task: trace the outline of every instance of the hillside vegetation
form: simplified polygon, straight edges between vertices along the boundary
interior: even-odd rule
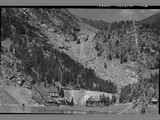
[[[105,81],[102,79],[96,76],[94,70],[85,67],[80,63],[76,61],[69,56],[60,49],[56,44],[60,43],[62,39],[56,39],[54,42],[46,32],[51,28],[53,35],[58,36],[69,36],[69,41],[78,41],[77,36],[78,31],[80,30],[77,19],[72,15],[65,9],[58,9],[26,8],[28,9],[22,8],[3,8],[1,12],[2,15],[1,18],[2,23],[1,30],[2,46],[1,50],[2,54],[1,55],[2,59],[1,63],[2,75],[8,79],[19,74],[23,76],[25,80],[31,82],[31,84],[40,84],[42,81],[46,84],[52,84],[56,81],[58,81],[64,86],[71,86],[74,88],[84,88],[86,89],[104,91],[114,93],[116,92],[116,86],[113,82],[109,81]],[[56,43],[54,44],[50,42]]]
[[[45,87],[47,84],[54,84],[57,80],[62,86],[70,87],[74,89],[83,88],[89,90],[105,91],[105,92],[116,93],[117,91],[117,86],[123,86],[121,92],[122,103],[124,101],[130,101],[135,95],[136,90],[142,89],[142,92],[137,95],[139,97],[143,92],[146,92],[148,88],[153,88],[154,90],[153,96],[157,96],[158,86],[157,87],[158,77],[158,73],[153,72],[159,70],[160,33],[158,24],[149,24],[154,22],[153,19],[158,19],[157,15],[156,18],[153,16],[147,20],[147,18],[142,22],[141,21],[120,21],[120,22],[108,23],[103,21],[90,20],[73,16],[67,9],[54,9],[54,8],[1,8],[1,41],[2,41],[2,48],[1,49],[1,75],[3,78],[9,79],[20,74],[26,82],[30,82],[32,85],[44,83]],[[151,19],[153,22],[148,22]]]
[[[103,70],[105,67],[107,72],[113,75],[116,72],[119,76],[120,74],[120,69],[111,72],[109,72],[111,62],[112,62],[118,59],[119,61],[119,65],[115,64],[114,70],[117,66],[125,66],[135,72],[136,77],[134,77],[137,81],[137,83],[130,83],[126,86],[122,87],[120,97],[120,102],[128,102],[138,98],[142,95],[146,96],[147,99],[152,99],[150,98],[154,97],[158,98],[158,89],[159,73],[160,49],[160,34],[159,29],[160,27],[158,23],[160,19],[160,14],[158,13],[156,14],[151,16],[141,21],[126,21],[114,22],[107,25],[107,27],[105,26],[98,32],[97,33],[94,39],[95,41],[95,48],[97,51],[97,56],[102,57],[104,62],[104,66]],[[90,25],[94,26],[98,29],[100,28],[98,27],[97,27],[91,21]],[[131,81],[129,80],[124,80],[128,77],[126,77],[121,81]],[[88,22],[90,20],[84,20],[84,22]],[[120,82],[122,77],[118,77]],[[123,70],[123,73],[125,73],[125,70]],[[124,74],[120,76],[125,76],[125,74]],[[116,78],[115,76],[113,79]]]

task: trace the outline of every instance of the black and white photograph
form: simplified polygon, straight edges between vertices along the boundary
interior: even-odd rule
[[[102,9],[96,8],[43,7],[1,7],[1,42],[0,87],[0,114],[40,114],[50,115],[54,114],[53,118],[48,118],[47,120],[100,120],[158,120],[160,117],[158,114],[159,108],[159,78],[160,56],[160,9],[130,9],[122,8],[116,9],[106,8]],[[34,120],[46,120],[43,115],[41,119]]]

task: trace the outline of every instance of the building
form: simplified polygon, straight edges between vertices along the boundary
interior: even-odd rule
[[[59,97],[59,93],[57,89],[54,87],[50,87],[48,91],[48,96],[51,97]]]
[[[92,98],[97,101],[99,100],[101,95],[104,95],[105,97],[109,97],[109,99],[112,99],[113,94],[109,93],[96,91],[92,91],[81,89],[79,90],[64,90],[64,93],[65,97],[69,99],[70,101],[73,97],[74,102],[74,106],[75,105],[85,106],[88,99]]]
[[[152,98],[151,100],[151,104],[155,104],[154,105],[158,104],[158,99],[156,98]]]

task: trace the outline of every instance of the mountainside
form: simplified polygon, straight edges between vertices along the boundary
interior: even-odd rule
[[[114,80],[117,84],[118,82],[122,85],[121,89],[119,102],[124,103],[129,102],[135,100],[144,100],[148,102],[147,104],[151,102],[152,97],[158,98],[158,87],[159,75],[160,47],[160,28],[158,23],[160,20],[158,13],[142,21],[126,21],[114,22],[109,24],[107,29],[103,28],[96,34],[95,39],[97,54],[101,60],[100,64],[95,66],[99,68],[96,72],[102,77]],[[127,73],[131,73],[128,76]],[[104,68],[103,66],[102,62],[104,64]]]
[[[139,60],[150,72],[150,69],[158,69],[159,67],[159,46],[160,44],[159,27],[155,25],[145,24],[140,23],[140,21],[136,22],[132,21],[123,21],[110,23],[107,27],[102,24],[101,22],[101,26],[105,26],[103,28],[96,27],[96,22],[92,20],[88,20],[86,21],[91,21],[95,23],[88,23],[92,26],[95,27],[100,31],[97,31],[93,39],[93,43],[90,43],[94,48],[96,56],[95,59],[91,59],[91,61],[86,61],[86,66],[93,68],[96,72],[97,75],[104,79],[109,79],[113,81],[118,84],[123,85],[135,82],[137,82],[138,79],[137,70],[139,66]],[[97,25],[98,26],[100,24],[100,21]],[[144,71],[144,77],[146,73]],[[159,21],[158,17],[156,20]],[[148,70],[143,70],[146,71]]]
[[[107,29],[109,24],[111,24],[107,22],[102,20],[94,20],[80,17],[82,18],[80,18],[82,22],[83,21],[85,23],[86,23],[91,26],[95,27],[95,28],[103,30],[103,29]]]
[[[158,13],[157,13],[145,19],[140,21],[141,23],[145,24],[158,25],[159,27],[160,23],[160,20],[159,22],[160,18],[160,12]]]
[[[137,70],[139,65],[137,64],[138,59],[149,69],[157,69],[159,65],[159,52],[160,40],[159,28],[151,26],[144,25],[140,23],[133,23],[133,21],[123,21],[112,23],[105,23],[101,21],[88,20],[76,17],[70,13],[67,9],[31,8],[8,8],[6,9],[2,9],[1,13],[2,15],[1,19],[2,23],[1,31],[2,41],[2,65],[1,67],[3,76],[18,74],[19,72],[24,75],[25,79],[32,81],[32,84],[44,82],[51,84],[58,80],[63,86],[71,86],[74,88],[84,88],[86,89],[103,91],[115,93],[116,91],[116,85],[126,85],[130,83],[137,82],[138,78]]]
[[[1,52],[2,50],[1,59],[2,57],[1,66],[1,75],[3,79],[7,79],[11,80],[15,77],[19,77],[23,80],[32,84],[37,84],[44,83],[44,85],[49,84],[53,84],[58,80],[62,86],[69,86],[75,88],[83,88],[93,90],[104,91],[114,93],[116,92],[116,86],[113,82],[109,81],[105,81],[101,78],[96,75],[94,69],[86,68],[83,63],[85,59],[81,59],[86,55],[82,52],[79,53],[79,49],[84,50],[79,46],[85,41],[87,44],[88,38],[90,42],[95,33],[96,29],[79,22],[79,19],[70,14],[67,9],[29,8],[5,8],[1,10],[2,15],[1,20],[2,21],[1,32],[2,41],[2,45]]]

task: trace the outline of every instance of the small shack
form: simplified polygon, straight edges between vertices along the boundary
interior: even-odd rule
[[[57,88],[53,87],[50,87],[48,91],[48,96],[51,97],[59,97],[59,93]]]
[[[151,104],[156,105],[158,104],[158,99],[156,98],[152,98],[151,100]]]
[[[95,106],[99,104],[100,102],[99,98],[98,97],[94,97],[93,96],[89,97],[86,101],[86,106],[91,106],[95,105]]]

